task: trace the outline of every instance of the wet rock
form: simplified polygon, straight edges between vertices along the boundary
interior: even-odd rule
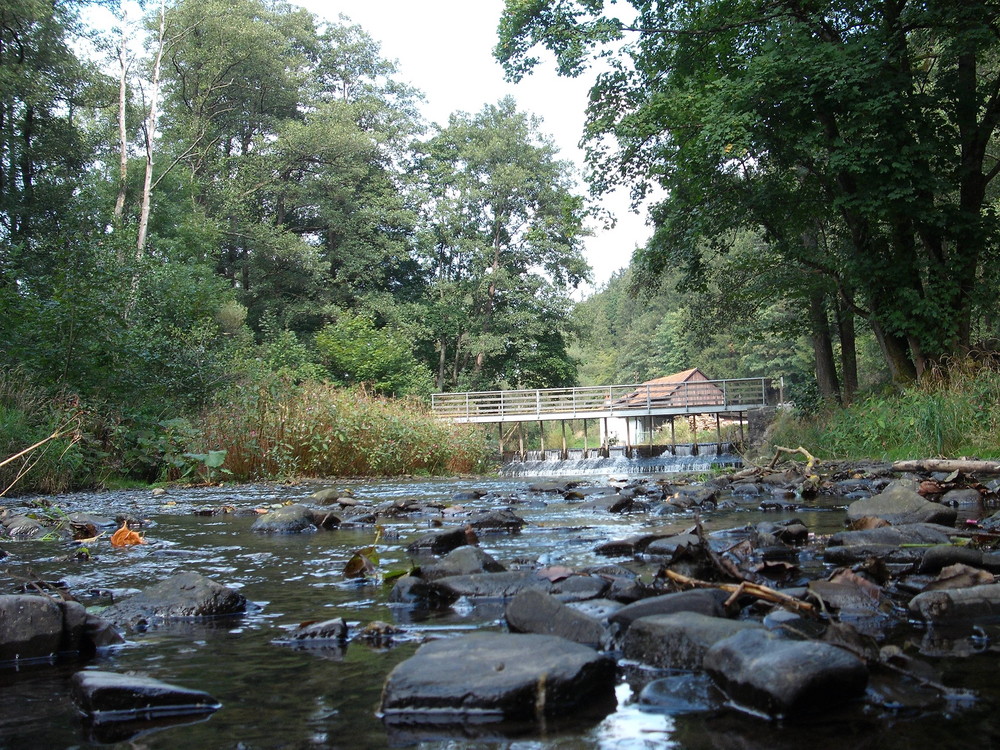
[[[910,613],[930,623],[967,621],[1000,615],[1000,583],[964,588],[930,591],[919,594],[911,599],[908,606]]]
[[[359,502],[353,497],[353,491],[339,488],[325,488],[314,492],[308,497],[309,501],[319,505],[330,505],[353,506]]]
[[[994,532],[1000,532],[1000,510],[989,517],[980,522],[980,527],[987,531]]]
[[[666,501],[673,507],[687,509],[693,507],[704,507],[707,505],[715,505],[718,498],[718,491],[715,487],[697,486],[686,487],[678,488],[677,492]]]
[[[85,512],[74,512],[67,514],[67,520],[73,525],[88,526],[93,526],[97,528],[111,528],[116,526],[115,520],[109,517],[97,515]]]
[[[604,595],[609,586],[609,582],[597,576],[573,575],[554,581],[539,575],[534,571],[515,571],[499,573],[453,576],[412,586],[409,592],[420,599],[445,602],[454,601],[461,597],[489,599],[505,599],[513,597],[522,591],[531,589],[547,593],[565,602],[598,598]]]
[[[140,628],[168,621],[196,618],[211,618],[245,613],[247,605],[246,598],[238,592],[192,571],[186,571],[173,576],[105,609],[102,615],[111,622],[134,628]]]
[[[981,502],[982,496],[979,491],[973,488],[949,490],[943,494],[940,501],[943,505],[952,506],[958,506],[975,505]]]
[[[993,583],[995,579],[993,574],[981,569],[957,563],[943,568],[936,579],[924,587],[923,591],[930,591],[946,589],[964,588],[989,584]]]
[[[795,717],[802,714],[831,708],[863,696],[869,672],[862,660],[842,649],[822,642],[785,640],[764,629],[747,629],[717,643],[709,649],[704,658],[704,666],[713,679],[736,704],[777,717]]]
[[[878,559],[888,564],[899,565],[916,565],[922,557],[922,550],[911,548],[901,548],[893,544],[872,544],[857,544],[828,547],[823,553],[823,560],[834,565],[843,566],[849,566],[872,559]]]
[[[701,540],[697,535],[690,533],[684,533],[664,538],[660,538],[649,543],[644,550],[645,554],[651,557],[673,557],[679,553],[694,551],[701,547]]]
[[[505,610],[505,615],[509,629],[513,632],[559,636],[568,640],[598,649],[605,648],[610,640],[610,631],[598,620],[576,609],[572,608],[550,595],[537,590],[525,590],[516,595],[508,604]]]
[[[832,581],[820,580],[810,582],[808,588],[812,597],[822,602],[827,608],[838,612],[842,615],[850,615],[858,617],[876,615],[880,613],[880,606],[882,599],[880,589],[876,586],[864,581],[855,575],[855,580],[842,580]]]
[[[479,574],[484,573],[496,573],[505,571],[505,567],[476,545],[464,545],[453,550],[445,555],[440,561],[426,565],[421,566],[420,577],[426,580],[434,580],[450,576]]]
[[[348,626],[343,617],[339,617],[319,622],[305,623],[287,632],[283,637],[276,639],[274,643],[290,644],[300,646],[334,644],[341,644],[347,641],[348,633]]]
[[[509,509],[499,509],[481,512],[473,515],[468,519],[468,524],[478,532],[498,532],[515,533],[521,530],[526,522]]]
[[[8,536],[18,538],[32,538],[43,535],[45,531],[44,527],[38,521],[27,516],[19,515],[4,516],[2,523],[5,531]]]
[[[87,658],[99,648],[123,642],[122,638],[106,619],[90,614],[80,603],[36,595],[1,595],[0,600],[0,662],[50,658],[59,655],[78,655]]]
[[[848,521],[855,521],[865,517],[871,516],[883,519],[895,526],[914,523],[932,523],[953,526],[957,516],[956,511],[940,504],[927,501],[914,490],[902,483],[894,483],[881,493],[870,498],[856,501],[849,506],[847,512]]]
[[[251,531],[262,534],[292,534],[314,532],[318,530],[314,522],[312,512],[308,507],[300,504],[291,504],[274,509],[259,517],[251,526]]]
[[[566,491],[564,496],[566,500],[582,500],[589,497],[602,496],[614,496],[618,494],[618,490],[613,487],[606,487],[575,487]]]
[[[452,528],[433,531],[425,534],[408,544],[407,551],[414,555],[423,552],[427,552],[437,555],[443,555],[461,546],[469,544],[469,536],[464,528]]]
[[[385,680],[380,711],[386,723],[463,723],[469,721],[528,720],[578,711],[595,703],[613,703],[615,665],[613,661],[590,648],[553,636],[530,634],[477,634],[459,638],[438,640],[422,645],[414,656],[396,666]]]
[[[221,703],[207,693],[174,685],[147,677],[94,670],[83,670],[74,675],[71,682],[73,699],[84,713],[96,720],[112,722],[138,718],[150,718],[211,713],[220,707]]]
[[[638,702],[643,707],[672,715],[723,710],[726,698],[707,674],[688,674],[671,675],[648,683],[639,694]],[[716,747],[725,746],[716,743]]]
[[[829,546],[848,546],[856,544],[918,545],[935,544],[947,544],[950,540],[950,534],[955,533],[953,528],[936,524],[924,523],[917,523],[888,526],[864,530],[839,532],[831,536]]]
[[[685,611],[671,614],[644,617],[634,620],[624,636],[622,648],[624,657],[662,668],[700,670],[705,653],[717,642],[748,628],[764,628],[760,623],[709,616],[695,612]]]
[[[485,496],[489,493],[485,490],[475,488],[457,492],[452,495],[451,500],[457,503],[475,501]]]
[[[756,525],[755,530],[758,535],[769,535],[782,544],[800,545],[804,544],[808,541],[809,530],[798,518],[780,522],[761,522]]]
[[[605,621],[609,619],[611,615],[621,609],[624,605],[618,601],[606,598],[599,598],[575,602],[568,602],[567,606],[582,613],[591,618],[601,621]]]
[[[629,628],[634,621],[642,617],[688,611],[714,617],[725,617],[727,613],[724,605],[731,595],[726,592],[716,589],[693,589],[693,590],[671,593],[644,599],[625,606],[609,618],[611,622],[617,624],[624,630]]]
[[[528,488],[530,492],[543,493],[557,493],[564,494],[570,489],[575,486],[575,483],[563,481],[552,481],[548,482],[539,482],[530,484]]]
[[[977,549],[947,544],[942,544],[925,550],[921,559],[918,572],[924,574],[935,574],[948,566],[958,563],[995,572],[1000,572],[1000,553],[986,553]]]
[[[736,482],[730,485],[731,493],[740,497],[751,498],[757,497],[763,493],[763,489],[758,484],[751,482]]]

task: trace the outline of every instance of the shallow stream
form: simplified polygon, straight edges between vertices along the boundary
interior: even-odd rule
[[[1000,737],[1000,689],[997,655],[982,639],[972,656],[940,660],[946,682],[976,690],[977,700],[960,705],[936,704],[927,711],[872,715],[857,711],[850,721],[822,718],[805,725],[774,724],[728,710],[690,713],[643,712],[634,697],[643,669],[621,677],[617,709],[601,720],[530,728],[519,735],[404,734],[388,730],[376,715],[383,680],[394,665],[410,656],[423,638],[449,636],[475,629],[504,629],[501,603],[460,604],[440,612],[387,603],[389,586],[345,580],[341,572],[354,550],[373,543],[373,528],[344,529],[300,535],[268,537],[250,532],[252,508],[306,499],[318,485],[250,486],[172,490],[159,499],[144,491],[69,495],[50,499],[61,511],[142,517],[153,522],[143,530],[149,544],[121,550],[111,548],[106,536],[92,548],[93,560],[66,562],[73,549],[59,541],[4,541],[2,593],[16,593],[27,580],[62,581],[85,604],[91,592],[141,588],[181,570],[194,570],[242,592],[254,606],[243,618],[206,623],[182,623],[130,635],[127,643],[85,663],[43,664],[0,669],[0,747],[69,748],[109,743],[142,748],[375,748],[401,746],[432,748],[768,748],[927,748],[987,746]],[[684,529],[692,525],[692,513],[661,516],[586,511],[556,495],[529,492],[528,478],[482,480],[394,480],[345,483],[364,504],[410,498],[451,507],[455,493],[475,487],[490,493],[466,508],[511,507],[529,524],[517,535],[480,535],[480,546],[509,568],[541,562],[575,567],[630,562],[596,556],[597,545],[652,527]],[[155,729],[130,737],[135,727],[116,733],[86,727],[69,697],[69,677],[80,668],[132,672],[210,693],[224,705],[207,719]],[[406,632],[389,647],[352,641],[343,649],[297,649],[272,643],[300,622],[342,616],[356,628],[377,620],[394,623]],[[795,511],[765,513],[745,504],[702,516],[708,531],[798,516],[814,533],[829,534],[842,528],[844,499],[823,498]],[[430,529],[434,519],[425,515],[388,520],[378,549],[382,570],[407,567],[406,542]],[[223,506],[245,512],[198,516],[198,511]]]

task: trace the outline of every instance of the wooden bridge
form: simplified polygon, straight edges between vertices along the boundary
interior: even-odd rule
[[[599,420],[600,451],[606,455],[611,444],[623,441],[627,456],[644,442],[652,443],[653,430],[669,422],[671,445],[675,453],[674,419],[682,416],[715,415],[717,442],[722,446],[721,419],[739,420],[740,442],[743,438],[743,421],[748,411],[777,405],[782,400],[781,381],[768,378],[674,381],[667,378],[642,384],[478,392],[442,393],[432,395],[432,410],[437,417],[459,423],[500,424],[500,453],[504,454],[504,423],[516,423],[521,457],[525,455],[522,425],[527,422],[561,421],[563,425],[563,455],[566,451],[565,422],[583,419],[584,431],[584,455],[588,454],[587,441],[587,420]],[[544,430],[542,448],[544,454]]]
[[[780,399],[780,389],[771,378],[742,379],[544,389],[481,392],[441,393],[432,395],[432,410],[436,416],[460,423],[499,423],[512,422],[701,414],[716,414],[733,417],[750,410],[776,405]]]

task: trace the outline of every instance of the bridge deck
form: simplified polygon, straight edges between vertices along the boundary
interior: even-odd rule
[[[748,378],[743,379],[545,389],[480,392],[442,393],[432,395],[432,409],[437,417],[460,423],[489,423],[694,414],[734,414],[777,404],[778,393],[770,378]]]

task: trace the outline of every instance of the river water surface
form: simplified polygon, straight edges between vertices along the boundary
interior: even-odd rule
[[[65,562],[72,549],[61,541],[6,541],[3,593],[14,593],[27,580],[63,581],[84,604],[101,603],[101,591],[143,588],[180,570],[194,570],[242,592],[253,605],[249,614],[232,620],[178,624],[129,635],[128,642],[84,663],[30,665],[0,670],[0,747],[61,748],[112,745],[149,748],[374,748],[404,746],[435,748],[768,748],[897,748],[988,747],[998,737],[994,715],[1000,706],[996,656],[988,642],[966,658],[942,660],[945,680],[975,690],[978,699],[958,706],[941,702],[923,711],[855,712],[848,720],[823,717],[806,725],[779,725],[726,710],[693,713],[640,710],[636,697],[643,670],[622,675],[616,710],[602,719],[532,728],[514,734],[404,733],[387,729],[376,715],[383,680],[392,667],[412,654],[421,640],[455,635],[478,629],[503,630],[502,603],[462,603],[438,612],[387,603],[389,586],[345,580],[341,572],[355,550],[373,543],[373,528],[346,529],[291,536],[262,536],[249,531],[254,517],[246,512],[198,516],[199,509],[233,506],[239,511],[308,498],[314,485],[174,489],[159,499],[145,491],[80,494],[50,498],[59,509],[108,515],[130,514],[153,522],[144,530],[148,545],[114,550],[105,538],[91,547],[93,560]],[[556,495],[530,492],[528,478],[473,480],[392,480],[345,483],[364,504],[406,499],[452,507],[454,493],[475,487],[490,493],[465,508],[510,507],[529,523],[519,535],[481,535],[480,546],[508,567],[541,563],[581,567],[620,562],[648,575],[656,566],[598,557],[593,551],[599,544],[653,527],[683,530],[693,523],[691,513],[663,516],[586,511]],[[207,719],[160,728],[95,729],[86,725],[69,699],[69,678],[80,668],[137,673],[212,694],[223,706]],[[343,649],[297,649],[273,643],[298,623],[342,616],[356,629],[376,620],[393,623],[406,631],[389,646],[352,641]],[[765,513],[746,503],[702,516],[709,531],[798,516],[814,533],[829,534],[842,528],[844,500],[825,497],[793,512]],[[409,566],[406,542],[430,529],[434,518],[424,515],[388,520],[378,548],[383,571]]]

